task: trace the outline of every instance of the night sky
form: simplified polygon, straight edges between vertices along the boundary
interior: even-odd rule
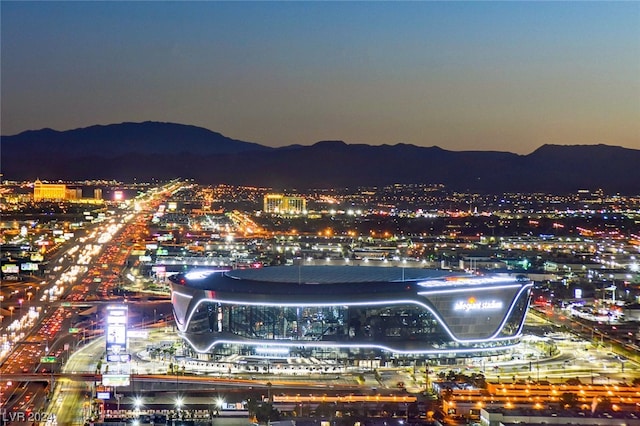
[[[257,2],[1,2],[1,131],[4,136],[48,126],[57,130],[128,121],[168,121],[205,127],[237,139],[275,146],[339,139],[349,143],[437,145],[450,150],[502,150],[527,154],[543,144],[610,144],[640,149],[640,2]]]

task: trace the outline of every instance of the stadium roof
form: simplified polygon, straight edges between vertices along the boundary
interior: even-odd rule
[[[386,267],[367,266],[287,266],[283,267],[271,267],[255,269],[237,269],[226,272],[227,277],[242,280],[278,283],[305,284],[333,284],[350,283],[399,282],[431,280],[451,276],[459,276],[464,275],[459,273],[455,274],[449,271],[441,270],[414,268]]]

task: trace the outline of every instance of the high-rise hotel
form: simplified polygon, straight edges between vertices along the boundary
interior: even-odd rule
[[[264,213],[289,214],[300,214],[306,211],[306,202],[305,198],[297,196],[286,196],[282,194],[268,194],[264,196]]]
[[[33,198],[35,202],[44,201],[50,201],[73,200],[82,198],[82,194],[81,189],[73,189],[69,188],[64,184],[54,184],[42,183],[39,179],[34,182],[34,189]]]

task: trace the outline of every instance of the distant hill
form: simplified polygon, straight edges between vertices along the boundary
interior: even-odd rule
[[[2,151],[9,153],[23,151],[23,155],[70,155],[74,157],[91,156],[101,156],[107,158],[133,153],[174,155],[183,152],[199,153],[203,155],[237,153],[252,150],[264,151],[273,149],[258,144],[232,139],[215,132],[199,127],[174,123],[154,122],[128,123],[99,125],[65,131],[57,131],[50,129],[28,131],[12,136],[2,136]]]
[[[298,189],[382,185],[396,183],[441,183],[452,189],[495,193],[508,191],[565,193],[584,188],[631,194],[640,194],[640,150],[602,145],[545,145],[528,155],[489,151],[450,151],[435,147],[421,147],[405,144],[373,146],[362,144],[349,144],[339,141],[323,141],[310,146],[295,145],[279,148],[270,148],[257,144],[235,140],[202,128],[169,123],[144,122],[116,124],[59,132],[48,129],[24,132],[13,136],[3,136],[1,142],[1,165],[4,178],[13,180],[42,179],[77,179],[98,178],[142,181],[151,179],[192,178],[201,183],[222,183]]]

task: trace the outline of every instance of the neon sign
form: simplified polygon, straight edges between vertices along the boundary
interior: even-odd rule
[[[498,310],[502,309],[503,305],[503,301],[493,300],[489,300],[477,301],[474,297],[470,297],[467,301],[457,301],[455,304],[453,309],[456,311],[463,311],[467,312],[470,311],[483,310],[481,311],[490,310]]]

